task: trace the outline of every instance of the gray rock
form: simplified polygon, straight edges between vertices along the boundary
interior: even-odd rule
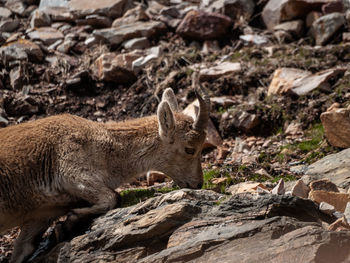
[[[323,45],[330,41],[333,36],[343,27],[345,23],[345,19],[344,14],[340,13],[333,13],[321,17],[315,21],[310,29],[310,33],[313,37],[315,40],[317,45]]]
[[[77,41],[70,39],[65,39],[61,44],[57,46],[56,50],[62,53],[68,54],[71,49],[77,44]]]
[[[344,232],[332,232],[324,230],[320,221],[331,223],[335,218],[319,211],[318,207],[312,201],[291,196],[271,195],[260,196],[247,194],[236,195],[223,201],[224,196],[211,191],[183,189],[156,197],[131,207],[115,209],[96,219],[91,226],[90,231],[71,240],[57,245],[50,254],[42,255],[41,260],[50,257],[51,262],[93,262],[98,261],[113,262],[211,262],[219,260],[223,262],[232,262],[232,258],[239,262],[270,262],[278,258],[285,262],[290,262],[301,257],[307,262],[318,262],[318,255],[329,262],[344,262],[350,258],[350,233]],[[256,253],[260,253],[257,261]],[[39,258],[33,262],[41,262]]]
[[[303,35],[304,31],[304,24],[303,20],[299,20],[301,19],[297,20],[285,22],[274,27],[275,32],[276,31],[281,30],[286,32],[294,36],[294,37],[298,39]]]
[[[111,28],[96,30],[93,31],[93,35],[98,36],[103,38],[112,45],[118,45],[125,41],[133,38],[144,37],[149,38],[161,33],[161,32],[165,31],[166,27],[163,22],[153,21],[148,21],[146,22],[137,22],[130,24],[124,25],[118,28]]]
[[[278,183],[271,191],[272,194],[279,195],[283,195],[285,194],[284,181],[283,179],[280,179]]]
[[[309,183],[316,180],[321,179],[327,178],[341,188],[348,189],[350,185],[350,176],[349,178],[350,170],[350,149],[347,149],[334,154],[331,154],[312,164],[308,166],[304,176],[302,178],[305,183]]]
[[[339,192],[339,191],[336,185],[327,178],[323,179],[317,180],[311,182],[310,185],[310,189],[314,191],[317,190],[324,190],[330,192]]]
[[[4,7],[0,7],[0,18],[9,18],[12,14],[12,13],[9,9]]]
[[[9,123],[9,121],[4,117],[0,115],[0,127],[6,127]]]
[[[31,28],[40,27],[50,26],[51,24],[51,20],[50,16],[46,13],[42,11],[38,10],[37,10],[33,12],[32,15],[30,23]]]
[[[9,9],[14,13],[18,15],[23,16],[25,11],[26,11],[27,6],[26,5],[24,2],[25,1],[21,1],[17,0],[18,1],[7,1],[6,6]]]
[[[76,17],[69,9],[69,8],[63,6],[55,7],[48,6],[44,8],[39,9],[41,10],[40,11],[46,14],[50,17],[51,21],[56,22],[71,22],[75,21]]]
[[[350,202],[348,202],[345,209],[344,214],[345,217],[348,223],[350,223]]]
[[[201,8],[203,8],[208,12],[215,12],[223,14],[231,18],[235,21],[238,21],[242,16],[247,22],[250,19],[254,12],[255,4],[256,3],[252,0],[217,0],[213,1],[207,0],[202,0],[201,3]]]
[[[132,0],[101,0],[97,1],[85,0],[71,0],[68,4],[69,8],[80,16],[85,16],[94,14],[98,14],[105,15],[111,18],[116,18],[122,16],[126,11],[132,7]]]
[[[82,19],[77,19],[76,22],[77,25],[90,25],[95,28],[106,28],[111,26],[112,24],[112,20],[109,18],[105,16],[98,15],[92,14],[94,15],[89,15]]]
[[[56,42],[56,41],[64,38],[64,35],[60,31],[50,27],[40,27],[42,28],[37,28],[36,30],[29,33],[28,34],[29,38],[30,38],[33,40],[38,40],[42,41],[45,45],[50,45]]]
[[[150,43],[148,39],[145,37],[139,37],[141,38],[136,38],[126,41],[121,45],[126,49],[131,50],[140,49],[144,49],[150,47]]]
[[[297,196],[301,198],[308,198],[308,194],[310,190],[310,189],[301,179],[296,182],[291,191],[291,193],[293,196]]]
[[[15,19],[16,20],[8,20],[0,21],[0,32],[12,32],[18,28],[19,24],[19,20]]]
[[[67,7],[68,5],[68,1],[66,0],[41,0],[40,3],[39,8],[41,9],[47,7]]]
[[[19,89],[23,86],[25,77],[24,75],[24,71],[22,66],[20,66],[13,68],[10,72],[10,84],[13,89]]]
[[[321,202],[319,206],[320,211],[321,211],[329,215],[333,215],[336,210],[334,206],[329,204],[325,202]]]

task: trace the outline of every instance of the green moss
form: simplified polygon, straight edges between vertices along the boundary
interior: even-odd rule
[[[281,178],[282,179],[285,181],[293,181],[297,180],[297,177],[293,175],[285,174],[287,175],[282,175],[278,176],[271,180],[271,182],[276,183],[274,182],[278,182]]]
[[[121,199],[121,207],[125,207],[133,205],[146,200],[147,199],[155,196],[156,193],[166,193],[179,189],[178,187],[174,188],[164,187],[165,188],[154,189],[156,188],[141,189],[143,188],[137,189],[131,189],[125,190],[120,193]]]

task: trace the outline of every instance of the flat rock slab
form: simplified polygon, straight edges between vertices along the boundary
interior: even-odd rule
[[[76,237],[70,241],[58,244],[49,254],[41,255],[43,259],[50,257],[51,262],[153,262],[212,262],[218,259],[222,262],[231,262],[232,257],[239,262],[270,262],[277,258],[285,262],[291,262],[300,256],[308,262],[320,262],[319,258],[336,262],[345,262],[350,259],[350,232],[330,232],[323,229],[321,221],[329,223],[335,222],[336,218],[321,212],[316,204],[310,200],[290,196],[274,195],[259,196],[248,194],[242,194],[229,197],[210,191],[182,189],[149,199],[134,206],[112,210],[94,221],[89,232]],[[39,258],[33,262],[41,262]]]
[[[78,15],[83,16],[94,14],[100,14],[105,15],[111,18],[116,18],[122,16],[124,12],[128,9],[132,7],[132,2],[129,0],[101,0],[97,1],[85,0],[71,0],[68,4],[68,6],[72,11],[77,13]]]
[[[308,166],[307,171],[306,169],[305,174],[302,178],[303,181],[308,184],[312,181],[320,179],[327,178],[341,188],[348,189],[350,186],[350,149],[347,149],[340,152],[333,154],[331,154],[312,164]]]
[[[199,76],[199,80],[201,81],[205,81],[214,80],[222,76],[232,74],[236,72],[240,72],[241,71],[241,67],[240,63],[227,62],[223,62],[215,66],[208,68],[204,68],[200,70]]]
[[[18,59],[21,57],[17,55],[22,53],[24,58],[29,58],[29,60],[36,62],[42,61],[44,56],[42,51],[40,47],[35,43],[29,40],[23,39],[19,39],[19,40],[12,42],[8,43],[4,46],[0,48],[0,54],[1,54],[9,61]]]
[[[29,38],[33,40],[39,40],[43,42],[44,44],[49,45],[50,45],[61,39],[65,38],[64,37],[63,33],[56,29],[49,27],[40,27],[42,28],[37,28],[36,30],[29,33],[28,34]]]
[[[320,117],[325,130],[325,134],[329,143],[336,147],[345,148],[350,148],[350,108],[347,109],[343,108],[339,108],[333,110],[322,113]]]
[[[335,68],[321,71],[312,75],[310,72],[292,68],[279,68],[274,72],[272,80],[268,90],[268,95],[276,94],[280,94],[291,93],[295,94],[299,96],[304,95],[310,92],[315,89],[320,88],[328,88],[329,86],[328,81],[333,78],[345,73],[346,69],[344,68]]]
[[[335,207],[336,210],[343,213],[345,210],[347,203],[350,202],[350,194],[344,193],[334,192],[330,192],[323,190],[311,190],[309,194],[309,199],[313,200],[319,204],[323,202],[327,203]]]
[[[109,28],[97,30],[93,30],[93,35],[101,37],[107,41],[112,45],[118,45],[127,40],[134,38],[145,37],[149,38],[161,33],[167,28],[164,23],[156,21],[151,21],[143,22],[139,21],[134,23],[124,25],[117,28],[111,27],[113,28]]]

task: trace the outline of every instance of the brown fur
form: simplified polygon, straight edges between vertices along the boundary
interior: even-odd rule
[[[136,176],[149,170],[161,171],[168,175],[182,187],[198,188],[202,183],[202,172],[200,164],[200,150],[205,137],[205,131],[199,132],[192,129],[192,119],[180,113],[172,113],[168,105],[163,105],[157,115],[124,122],[99,123],[68,114],[50,117],[35,121],[0,129],[0,233],[15,226],[21,226],[21,234],[16,243],[11,262],[21,262],[32,253],[39,238],[49,225],[50,221],[70,211],[79,217],[106,212],[116,205],[116,195],[113,189],[132,180]],[[87,201],[92,206],[80,208],[76,208],[75,204],[81,200]],[[186,147],[196,150],[193,155],[185,152]],[[175,127],[171,130],[171,119],[174,115]],[[159,123],[163,120],[164,125],[162,130]]]

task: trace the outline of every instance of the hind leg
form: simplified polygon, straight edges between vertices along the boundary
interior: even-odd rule
[[[28,258],[34,251],[37,247],[39,243],[44,232],[46,231],[50,224],[48,220],[32,220],[27,222],[21,227],[21,231],[19,236],[15,242],[14,250],[11,258],[10,263],[18,263],[22,262]]]

